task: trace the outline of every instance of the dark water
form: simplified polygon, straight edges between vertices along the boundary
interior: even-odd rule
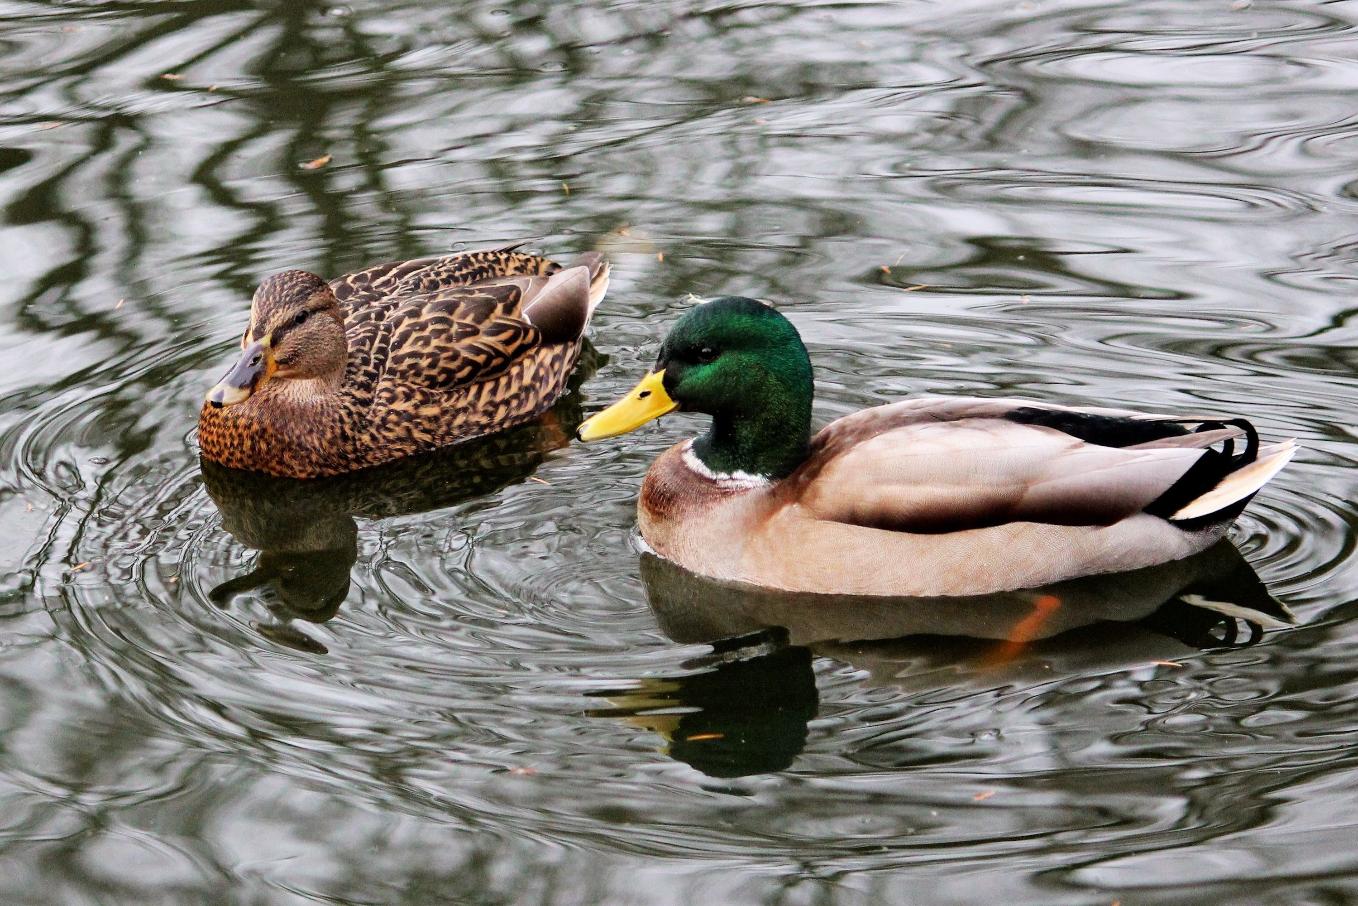
[[[1358,567],[1354,567],[1358,244],[1358,4],[1309,2],[463,3],[176,0],[0,3],[0,821],[0,903],[33,903],[1334,903],[1358,900]],[[641,561],[630,543],[636,487],[650,458],[697,424],[685,419],[589,449],[565,442],[572,423],[631,385],[690,292],[780,299],[816,358],[822,419],[912,392],[969,392],[1252,415],[1268,437],[1298,436],[1303,454],[1249,509],[1214,561],[1092,592],[1034,633],[1023,604],[877,613],[723,594]],[[256,280],[286,266],[336,274],[374,261],[526,237],[559,256],[599,246],[615,260],[613,288],[596,321],[597,368],[545,423],[473,448],[304,491],[200,470],[192,437],[198,400],[227,360]],[[1259,581],[1297,616],[1296,629],[1199,605],[1220,599],[1269,608]]]

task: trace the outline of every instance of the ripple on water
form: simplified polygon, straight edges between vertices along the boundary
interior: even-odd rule
[[[1089,174],[1007,170],[999,167],[981,170],[914,172],[915,177],[927,180],[931,190],[942,196],[963,201],[1023,205],[1038,202],[1056,209],[1097,209],[1104,215],[1180,216],[1199,221],[1269,221],[1280,222],[1316,210],[1317,202],[1306,193],[1249,184],[1222,184],[1216,185],[1133,178],[1095,177]]]
[[[0,3],[13,68],[0,76],[8,149],[0,151],[0,258],[11,276],[0,341],[15,361],[0,380],[0,524],[17,538],[0,591],[1,897],[152,901],[167,888],[216,903],[225,884],[258,896],[387,902],[417,878],[451,899],[610,902],[633,896],[739,902],[782,896],[850,902],[955,901],[1105,902],[1193,887],[1238,903],[1262,886],[1354,871],[1347,836],[1358,682],[1350,665],[1355,593],[1353,250],[1353,27],[1338,4],[875,4],[507,9],[359,2],[332,16],[300,5],[33,10]],[[578,419],[633,384],[689,292],[775,297],[801,328],[816,360],[821,420],[914,392],[953,392],[1249,415],[1268,439],[1297,435],[1303,452],[1242,516],[1230,536],[1246,559],[1144,585],[1125,579],[1033,623],[1031,601],[840,610],[655,576],[631,548],[636,487],[649,461],[699,422],[682,414],[628,439],[584,447],[567,441]],[[244,301],[263,272],[300,265],[331,273],[446,245],[550,236],[546,249],[605,246],[619,266],[595,338],[609,359],[542,425],[355,479],[301,486],[199,468],[192,406],[238,336]]]
[[[1075,140],[1103,145],[1120,151],[1135,150],[1173,153],[1255,156],[1254,165],[1267,164],[1271,175],[1277,176],[1280,168],[1308,164],[1303,155],[1260,153],[1269,144],[1313,146],[1319,151],[1330,138],[1350,135],[1352,114],[1338,97],[1321,100],[1302,113],[1282,95],[1223,105],[1204,105],[1200,98],[1168,96],[1111,102],[1066,125],[1065,133]],[[1328,163],[1323,157],[1309,166]]]

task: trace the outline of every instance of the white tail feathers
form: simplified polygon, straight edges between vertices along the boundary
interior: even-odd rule
[[[1212,489],[1184,505],[1169,518],[1175,521],[1191,520],[1215,513],[1257,492],[1285,466],[1296,453],[1297,447],[1295,440],[1288,440],[1283,442],[1261,448],[1255,461],[1228,475]]]
[[[1268,614],[1254,608],[1230,602],[1213,600],[1198,594],[1184,594],[1180,597],[1185,603],[1221,614],[1228,617],[1243,619],[1256,624],[1266,630],[1290,629],[1294,624],[1294,618],[1290,609],[1280,602],[1275,602],[1287,618],[1286,620]]]
[[[589,316],[591,316],[606,294],[609,285],[611,266],[607,261],[600,261],[599,265],[594,270],[591,276],[589,292]]]

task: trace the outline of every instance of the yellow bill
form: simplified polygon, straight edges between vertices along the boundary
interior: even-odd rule
[[[578,435],[582,441],[598,440],[627,433],[674,410],[679,405],[668,396],[663,385],[664,371],[660,370],[647,375],[622,399],[585,421],[578,430]]]

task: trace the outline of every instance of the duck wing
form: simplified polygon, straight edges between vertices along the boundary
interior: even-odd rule
[[[354,312],[369,306],[392,308],[412,295],[427,294],[468,286],[499,277],[520,276],[549,276],[561,269],[561,265],[547,258],[519,251],[518,244],[373,265],[330,281],[330,287],[346,310]]]
[[[498,376],[533,350],[545,345],[572,344],[580,340],[594,306],[597,275],[588,263],[557,271],[549,276],[505,277],[411,295],[383,318],[389,338],[377,387],[385,386],[447,390]],[[598,263],[606,280],[606,264]]]
[[[1290,443],[1260,448],[1253,427],[1244,421],[1208,416],[1182,418],[1107,409],[1069,408],[1018,400],[926,398],[866,410],[833,422],[815,437],[808,462],[789,479],[798,501],[812,516],[824,520],[903,532],[930,533],[953,532],[1017,522],[1106,526],[1142,512],[1174,520],[1187,529],[1233,517],[1255,491],[1284,465],[1295,449]],[[1236,442],[1244,437],[1244,451],[1236,453]]]

